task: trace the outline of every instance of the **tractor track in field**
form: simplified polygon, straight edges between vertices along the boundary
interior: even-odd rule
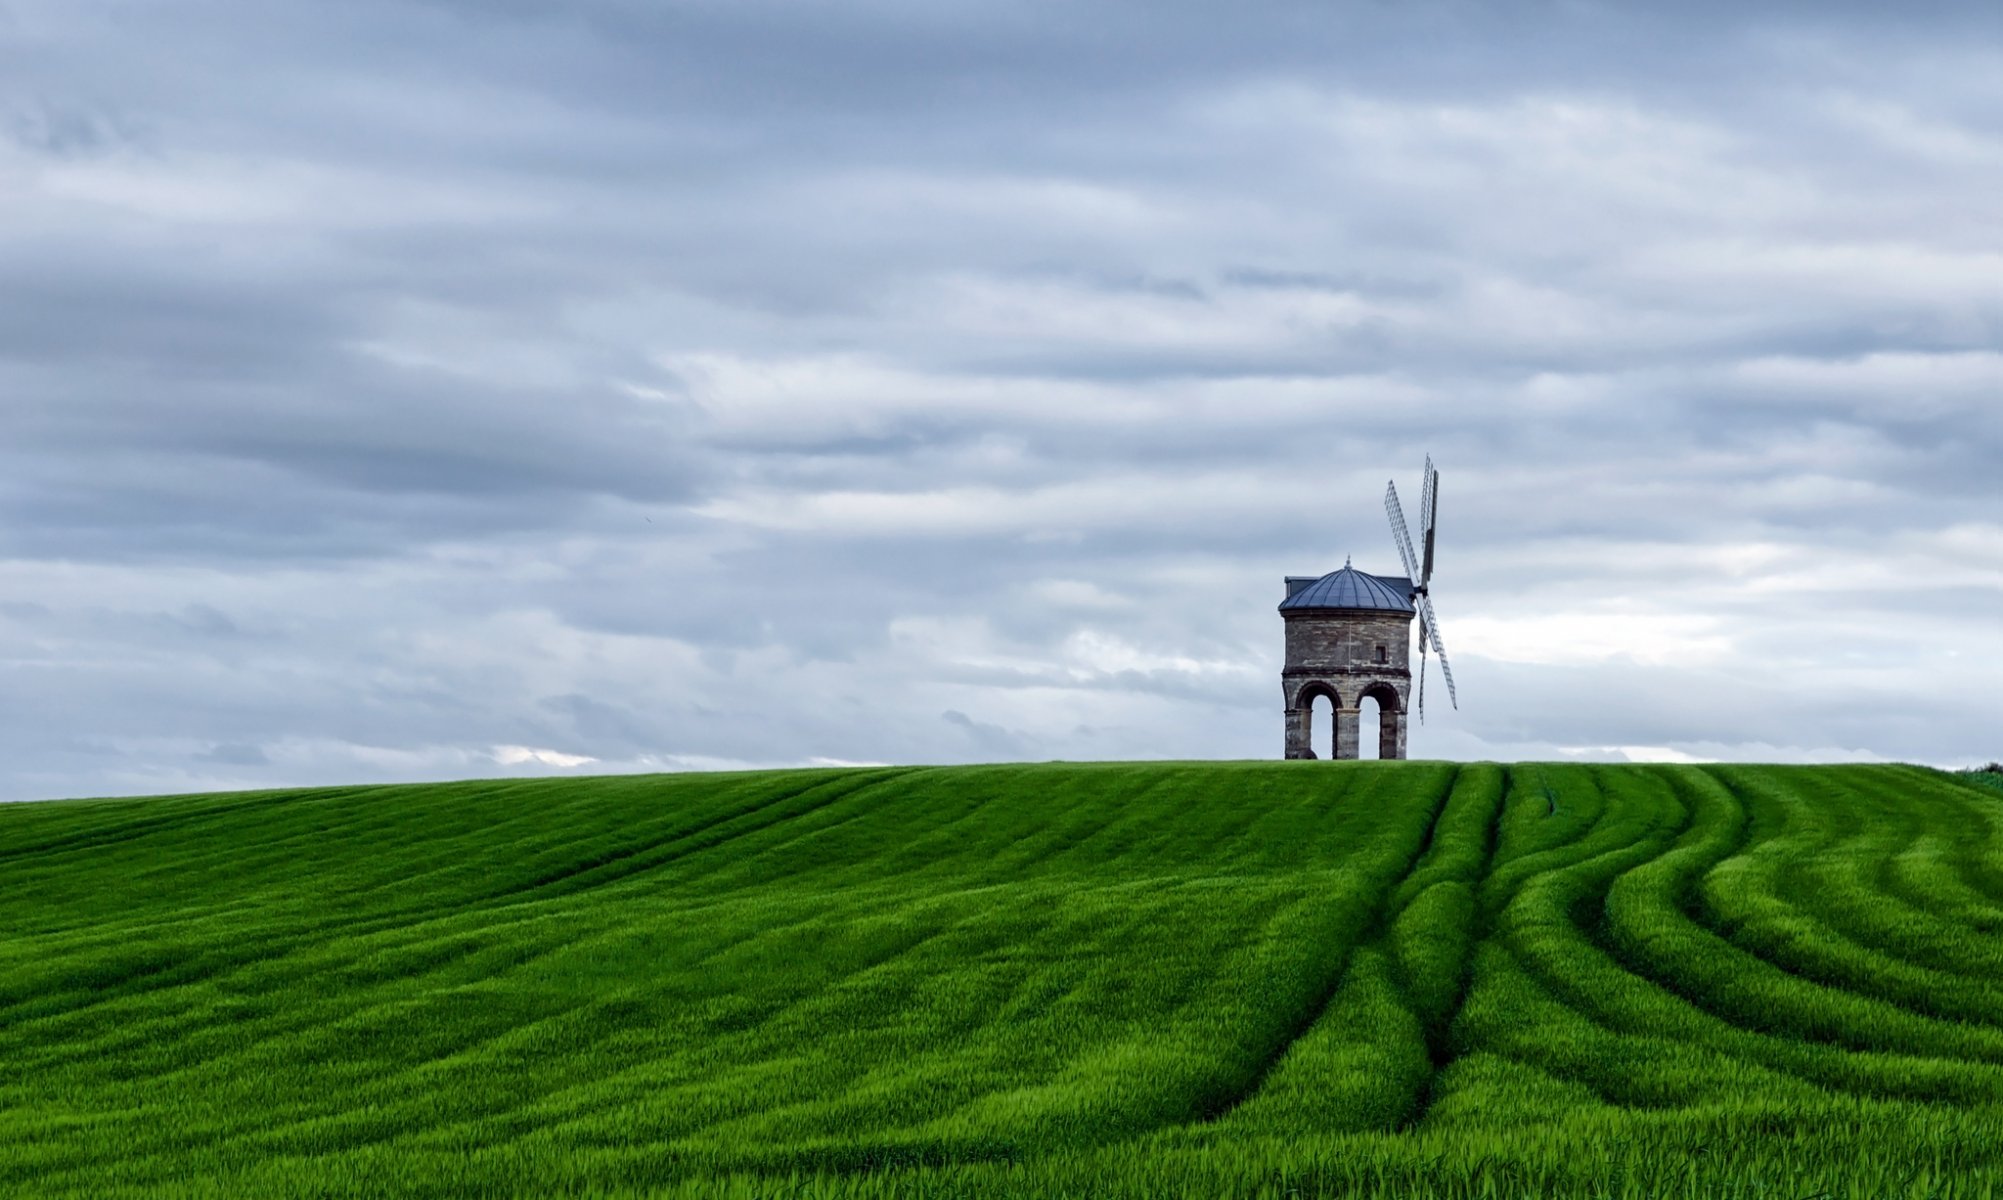
[[[1608,855],[1622,854],[1636,843],[1615,844],[1591,853],[1579,853],[1609,822],[1617,819],[1612,798],[1600,791],[1598,807],[1588,824],[1570,841],[1525,852],[1513,862],[1536,864],[1534,869],[1499,876],[1496,869],[1503,822],[1514,798],[1522,804],[1547,806],[1543,816],[1548,819],[1559,814],[1556,796],[1540,774],[1532,780],[1529,772],[1505,766],[1500,796],[1488,822],[1482,862],[1469,881],[1476,894],[1460,955],[1458,979],[1452,1000],[1437,1016],[1423,1023],[1431,1067],[1423,1090],[1398,1130],[1408,1131],[1424,1121],[1439,1099],[1438,1080],[1457,1060],[1477,1048],[1462,1045],[1455,1031],[1472,992],[1476,960],[1481,949],[1492,944],[1512,959],[1530,977],[1544,984],[1544,970],[1514,947],[1502,927],[1502,914],[1523,889],[1542,877],[1579,868]],[[1523,1060],[1526,1064],[1550,1074],[1549,1065]],[[1576,1010],[1563,993],[1553,990],[1552,995]]]
[[[1374,907],[1362,933],[1346,947],[1335,966],[1325,976],[1318,991],[1277,1042],[1269,1047],[1244,1085],[1220,1101],[1214,1101],[1197,1120],[1204,1125],[1222,1121],[1260,1093],[1271,1076],[1301,1039],[1328,1015],[1333,1002],[1354,963],[1357,952],[1367,949],[1384,949],[1395,913],[1391,912],[1390,899],[1402,883],[1418,872],[1432,853],[1439,824],[1451,798],[1460,769],[1457,765],[1442,783],[1420,839],[1395,878],[1381,893],[1386,898]]]
[[[1896,1064],[1929,1061],[1943,1068],[1995,1069],[1992,1062],[1856,1044],[1854,1039],[1810,1037],[1745,1019],[1693,981],[1679,979],[1666,965],[1640,961],[1607,924],[1606,900],[1622,877],[1679,848],[1695,823],[1694,796],[1687,782],[1672,775],[1677,796],[1686,813],[1673,839],[1655,857],[1627,868],[1578,899],[1573,923],[1599,957],[1636,984],[1671,998],[1716,1034],[1696,1038],[1709,1052],[1828,1093],[1868,1097],[1901,1096],[1911,1100],[1980,1099],[1993,1092],[1970,1079],[1933,1075],[1917,1082],[1896,1079]],[[1692,1032],[1642,1028],[1575,980],[1503,938],[1498,942],[1529,977],[1555,1000],[1604,1031],[1622,1037],[1687,1039]],[[1737,809],[1738,821],[1729,839],[1709,851],[1681,882],[1671,903],[1705,936],[1719,936],[1690,910],[1702,903],[1699,892],[1706,873],[1743,852],[1759,837],[1745,791],[1714,772],[1706,772]],[[1627,1108],[1656,1107],[1621,1088],[1611,1092],[1599,1082],[1542,1062],[1532,1065],[1587,1088],[1608,1102]],[[1837,1059],[1804,1058],[1797,1051],[1805,1046],[1841,1056]],[[1851,989],[1832,988],[1847,995],[1862,995]]]
[[[1671,829],[1648,832],[1636,841],[1564,864],[1557,871],[1586,866],[1599,858],[1620,853],[1653,839],[1667,839],[1656,853],[1600,882],[1572,903],[1569,921],[1592,951],[1631,982],[1663,992],[1709,1016],[1715,1015],[1673,988],[1667,987],[1647,972],[1638,969],[1612,940],[1606,928],[1606,906],[1611,892],[1622,878],[1659,860],[1689,834],[1695,819],[1686,793],[1671,784],[1681,814]],[[1631,1028],[1631,1023],[1578,983],[1502,936],[1495,941],[1523,973],[1556,1002],[1599,1029],[1617,1037],[1652,1036],[1648,1032]],[[1661,1107],[1620,1089],[1609,1090],[1602,1082],[1529,1058],[1529,1065],[1589,1090],[1609,1104],[1625,1108],[1648,1109]],[[1711,1048],[1722,1056],[1794,1077],[1813,1086],[1816,1082],[1767,1061],[1720,1047]],[[1694,875],[1742,851],[1750,835],[1747,822],[1742,821],[1737,835]]]
[[[1791,986],[1804,999],[1825,995],[1839,1002],[1865,1001],[1886,1010],[1886,1016],[1909,1019],[1913,1030],[1937,1029],[1946,1037],[1958,1026],[1995,1031],[1996,1021],[1934,1011],[1847,978],[1838,978],[1774,955],[1736,936],[1703,897],[1703,879],[1722,864],[1746,853],[1758,837],[1755,799],[1726,772],[1706,772],[1729,795],[1740,817],[1732,841],[1689,874],[1674,900],[1681,914],[1700,935],[1796,982]],[[1873,1058],[1927,1058],[1991,1069],[2003,1061],[2003,1047],[1990,1056],[1973,1053],[1946,1054],[1937,1049],[1884,1041],[1879,1035],[1844,1028],[1822,1034],[1789,1027],[1785,1011],[1754,1016],[1745,1011],[1743,1003],[1725,1003],[1699,986],[1677,978],[1661,964],[1644,964],[1610,937],[1600,939],[1607,952],[1629,973],[1680,998],[1708,1016],[1744,1034],[1791,1044],[1806,1044]],[[1803,916],[1840,939],[1842,932],[1822,919],[1811,906],[1800,906]],[[1855,839],[1839,829],[1819,851],[1834,852]],[[1828,1089],[1856,1090],[1820,1077],[1808,1080]],[[1868,949],[1863,943],[1845,940],[1843,944]],[[1771,1062],[1759,1063],[1769,1069],[1784,1069]]]
[[[1606,899],[1617,879],[1596,891],[1600,917],[1578,924],[1593,948],[1629,978],[1680,1002],[1728,1040],[1704,1039],[1706,1049],[1754,1068],[1783,1075],[1823,1091],[1863,1096],[1886,1093],[1882,1083],[1868,1090],[1844,1079],[1838,1069],[1818,1070],[1790,1060],[1787,1051],[1796,1045],[1812,1045],[1877,1062],[1896,1056],[1883,1050],[1805,1038],[1752,1024],[1721,1008],[1717,999],[1658,965],[1641,962],[1613,933],[1604,916]],[[1737,818],[1731,836],[1691,870],[1672,899],[1679,912],[1707,936],[1718,936],[1690,913],[1701,903],[1701,879],[1718,865],[1745,853],[1757,836],[1752,806],[1743,790],[1715,771],[1705,772],[1732,802]],[[1653,1031],[1633,1029],[1627,1019],[1609,1018],[1593,998],[1539,965],[1526,962],[1522,965],[1571,1008],[1611,1032],[1625,1036],[1655,1036]],[[1675,840],[1662,853],[1673,851],[1696,823],[1690,786],[1678,779],[1674,787],[1688,814]],[[1626,1100],[1618,1100],[1626,1107],[1643,1107]]]
[[[1815,930],[1820,950],[1791,953],[1785,940],[1753,933],[1759,918],[1744,919],[1747,903],[1741,900],[1735,917],[1704,886],[1710,872],[1698,875],[1683,899],[1683,911],[1693,923],[1756,959],[1823,987],[1884,1003],[1921,1020],[2003,1029],[2003,1006],[1968,1000],[1964,989],[1989,983],[1991,974],[1964,962],[1942,962],[1891,937],[1882,921],[1858,921],[1861,903],[1880,913],[1897,910],[1909,921],[1946,927],[1899,889],[1892,878],[1896,849],[1936,835],[1941,831],[1912,810],[1885,803],[1885,797],[1845,788],[1840,793],[1846,800],[1869,806],[1867,815],[1816,847],[1810,857],[1832,856],[1858,865],[1852,875],[1824,880],[1800,874],[1792,862],[1771,870],[1755,899],[1778,904],[1790,917]],[[1720,777],[1752,814],[1752,798],[1728,777]],[[1964,925],[1957,931],[1963,938],[1976,933]]]
[[[1471,907],[1453,998],[1439,1014],[1420,1014],[1429,1060],[1428,1074],[1405,1117],[1397,1128],[1407,1130],[1423,1121],[1438,1099],[1437,1080],[1459,1055],[1451,1029],[1463,1009],[1472,986],[1474,951],[1490,937],[1492,919],[1478,902]],[[1513,771],[1504,767],[1499,793],[1485,826],[1482,857],[1467,885],[1476,892],[1492,871],[1500,838],[1501,823],[1513,784]],[[1392,954],[1393,976],[1409,1003],[1411,991],[1400,956]]]
[[[1986,898],[1991,905],[2003,910],[2003,872],[1996,869],[1994,856],[1979,856],[1971,849],[1964,847],[1950,859],[1957,875],[1971,892]],[[1964,799],[1966,811],[1977,816],[1991,836],[1991,845],[2003,829],[2003,791],[1975,783],[1949,777],[1952,791]]]

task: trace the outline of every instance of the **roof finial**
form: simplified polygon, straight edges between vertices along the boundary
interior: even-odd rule
[[[1345,569],[1350,569],[1352,565],[1352,556],[1346,554],[1345,561]]]

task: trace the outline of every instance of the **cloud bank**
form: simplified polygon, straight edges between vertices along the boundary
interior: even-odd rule
[[[1464,705],[1412,732],[1415,756],[1975,761],[1998,757],[2003,610],[2003,45],[1992,9],[1939,7],[1893,18],[1835,5],[1663,10],[1591,5],[1054,5],[501,3],[0,0],[0,795],[8,798],[518,773],[1041,758],[1278,757],[1281,576],[1395,565],[1378,497],[1432,452],[1444,472],[1438,602]]]

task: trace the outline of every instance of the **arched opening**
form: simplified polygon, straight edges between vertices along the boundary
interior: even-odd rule
[[[1331,759],[1338,747],[1335,731],[1339,699],[1333,687],[1326,681],[1312,680],[1301,684],[1291,695],[1288,707],[1288,757]]]
[[[1401,698],[1392,686],[1378,682],[1366,689],[1360,702],[1361,711],[1359,736],[1360,758],[1402,759],[1405,755],[1403,732],[1403,712]]]

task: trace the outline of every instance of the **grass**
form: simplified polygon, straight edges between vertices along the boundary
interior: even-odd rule
[[[0,806],[0,1192],[60,1197],[621,1196],[1993,1196],[2003,1191],[2003,779],[1902,768],[1269,763],[862,769],[359,788]]]

